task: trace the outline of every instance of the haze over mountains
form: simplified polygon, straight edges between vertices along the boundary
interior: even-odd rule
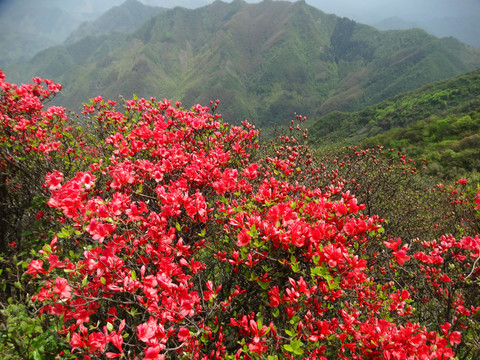
[[[71,33],[65,41],[65,44],[71,44],[88,36],[96,36],[107,35],[113,33],[130,33],[137,29],[148,19],[167,9],[155,6],[147,6],[135,0],[129,0],[121,5],[113,7],[97,19],[83,23],[75,30]]]
[[[0,66],[17,61],[28,60],[37,52],[48,47],[61,44],[73,31],[85,21],[93,21],[113,7],[121,4],[126,0],[44,0],[40,2],[33,0],[0,0]],[[375,26],[382,30],[391,29],[406,29],[414,27],[422,28],[438,37],[454,36],[464,42],[480,49],[480,2],[476,0],[453,1],[449,0],[366,0],[362,1],[352,0],[307,0],[307,3],[325,12],[352,19],[358,22]],[[142,4],[165,8],[180,6],[188,8],[196,8],[207,5],[215,0],[141,0]],[[261,0],[246,0],[250,3],[257,3]]]
[[[349,17],[359,22],[375,26],[381,29],[405,29],[415,27],[419,27],[438,37],[453,36],[470,45],[480,48],[480,25],[478,21],[480,17],[480,0],[462,0],[458,1],[446,0],[404,0],[400,1],[394,0],[366,0],[362,1],[348,0],[333,1],[323,0],[311,0],[307,2],[327,12],[333,12],[338,15]]]
[[[395,31],[381,32],[371,27],[325,13],[303,2],[269,1],[253,4],[238,0],[228,3],[217,1],[210,5],[195,9],[177,8],[160,13],[146,21],[140,28],[131,34],[111,33],[107,25],[123,16],[129,19],[132,3],[141,14],[142,4],[129,0],[113,17],[106,16],[101,20],[107,30],[104,35],[97,29],[95,33],[102,36],[88,36],[77,41],[43,51],[29,62],[6,67],[7,78],[16,82],[26,81],[34,75],[50,78],[63,84],[64,90],[57,100],[63,105],[77,109],[80,103],[98,95],[114,98],[119,94],[129,97],[134,93],[141,97],[170,98],[183,101],[187,106],[216,99],[222,100],[220,110],[228,121],[249,119],[262,126],[280,123],[292,117],[295,112],[313,117],[335,110],[352,111],[422,85],[466,72],[480,66],[480,52],[452,38],[438,39],[421,30]]]
[[[44,0],[40,1],[34,0],[0,0],[0,66],[16,61],[29,59],[37,52],[48,47],[62,43],[72,31],[85,21],[93,20],[112,7],[122,2],[118,0],[104,0],[100,1],[90,0]]]

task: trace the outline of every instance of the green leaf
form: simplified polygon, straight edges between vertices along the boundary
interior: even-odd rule
[[[279,315],[279,311],[278,307],[277,307],[273,309],[272,314],[276,319]]]
[[[293,324],[298,324],[301,319],[298,315],[293,316],[290,320],[290,322],[293,326]]]
[[[299,264],[295,256],[293,255],[292,254],[290,259],[291,267],[292,271],[297,272],[301,271],[300,270]]]
[[[298,355],[302,355],[304,352],[302,348],[303,347],[303,343],[299,340],[294,339],[292,340],[291,340],[290,344],[293,349],[294,354]]]
[[[298,262],[294,262],[296,263],[293,263],[291,269],[292,267],[292,271],[294,271],[296,273],[300,271],[299,265]]]
[[[102,278],[101,276],[100,281],[104,286],[106,283],[106,279],[103,277]]]
[[[332,279],[328,282],[330,290],[331,289],[338,289],[340,288],[339,284],[341,279],[340,277],[335,277],[334,279],[330,278]]]
[[[107,325],[107,329],[110,333],[111,332],[114,330],[114,327],[112,323],[108,322]]]
[[[295,354],[296,355],[302,355],[304,352],[303,348],[302,350],[303,344],[300,340],[294,340],[296,339],[292,340],[291,340],[290,344],[288,344],[284,345],[285,350],[286,350]]]
[[[132,270],[131,273],[131,278],[135,281],[137,278],[135,270]]]
[[[65,227],[63,228],[62,228],[61,232],[60,232],[56,234],[58,238],[62,238],[61,239],[65,238],[69,238],[71,235],[71,231]]]
[[[258,285],[264,290],[265,290],[269,287],[270,281],[268,282],[257,281]]]
[[[311,275],[322,276],[323,274],[322,267],[316,267],[314,268],[309,269],[311,270]]]
[[[247,232],[253,239],[256,239],[258,237],[258,233],[255,225],[254,223]]]
[[[37,349],[36,348],[33,352],[33,359],[36,360],[42,360],[44,359],[39,350]]]
[[[50,254],[51,252],[51,246],[49,244],[45,244],[42,249],[43,250],[45,254]]]

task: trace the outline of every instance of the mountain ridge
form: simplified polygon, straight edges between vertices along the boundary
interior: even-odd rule
[[[268,1],[253,4],[238,0],[231,3],[218,2],[196,9],[177,8],[161,13],[147,21],[132,34],[95,37],[40,53],[31,62],[7,68],[7,77],[28,73],[51,78],[64,84],[63,99],[68,107],[79,99],[85,100],[100,94],[106,97],[129,96],[134,93],[141,97],[163,97],[179,99],[189,106],[220,98],[220,111],[228,120],[248,118],[262,126],[278,124],[291,118],[295,112],[314,117],[338,109],[351,111],[394,95],[434,81],[460,74],[480,66],[480,52],[453,39],[438,39],[420,30],[380,32],[372,27],[324,13],[304,2]],[[55,66],[55,57],[50,53],[63,55],[63,66]]]
[[[89,21],[83,23],[67,37],[64,44],[71,44],[87,36],[96,36],[107,35],[113,32],[125,33],[129,33],[134,31],[142,25],[148,19],[167,9],[159,7],[147,6],[137,0],[127,0],[122,4],[114,7],[110,9],[95,20]]]

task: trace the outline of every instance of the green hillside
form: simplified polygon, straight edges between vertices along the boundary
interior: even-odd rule
[[[430,172],[442,176],[456,176],[467,171],[480,171],[480,69],[445,81],[435,83],[382,102],[358,112],[350,113],[335,112],[318,119],[310,127],[310,141],[317,146],[324,146],[330,144],[362,144],[362,146],[371,146],[379,144],[401,151],[416,159],[428,158]]]
[[[134,93],[141,97],[173,98],[182,100],[187,105],[220,99],[220,111],[228,121],[247,118],[261,126],[279,124],[291,119],[295,112],[314,118],[335,110],[350,111],[357,110],[403,92],[417,88],[428,83],[464,73],[480,66],[480,52],[453,39],[438,39],[420,30],[382,32],[368,26],[321,12],[303,2],[268,1],[252,4],[237,0],[230,3],[217,1],[208,6],[193,10],[178,8],[164,12],[149,20],[133,34],[89,37],[68,45],[47,50],[39,54],[31,62],[8,67],[6,72],[13,82],[26,81],[32,75],[52,78],[64,85],[63,95],[55,101],[76,110],[81,102],[100,94],[106,97],[114,98],[121,94],[128,97]]]

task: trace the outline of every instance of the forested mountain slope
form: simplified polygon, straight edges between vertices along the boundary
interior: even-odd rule
[[[335,110],[352,111],[426,84],[472,70],[480,65],[480,52],[453,39],[438,39],[421,30],[381,32],[371,27],[321,12],[303,2],[264,1],[255,5],[236,0],[231,3],[217,1],[210,5],[193,10],[178,8],[161,13],[146,22],[139,30],[129,35],[90,36],[68,45],[49,49],[39,54],[30,62],[9,67],[7,73],[13,81],[26,81],[33,75],[51,78],[64,84],[63,94],[57,98],[57,102],[76,109],[81,102],[100,94],[115,99],[120,93],[128,97],[135,92],[139,97],[176,98],[188,105],[220,99],[220,112],[230,121],[247,118],[261,126],[283,123],[299,112],[311,118]]]
[[[441,176],[458,176],[460,172],[480,171],[480,69],[454,78],[428,85],[420,89],[397,96],[357,112],[350,113],[334,112],[318,119],[309,127],[311,143],[319,147],[337,144],[361,144],[365,147],[379,144],[401,151],[418,160],[425,157],[429,160],[429,168],[431,172]]]

